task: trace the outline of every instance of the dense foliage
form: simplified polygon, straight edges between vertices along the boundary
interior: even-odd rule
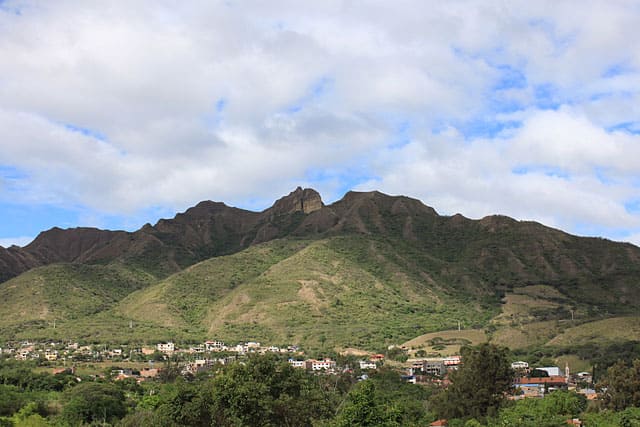
[[[507,349],[486,343],[476,347],[465,347],[461,350],[464,363],[460,369],[451,373],[450,378],[452,384],[443,392],[436,396],[433,401],[438,413],[445,418],[471,418],[482,419],[488,415],[495,415],[506,398],[506,394],[512,387],[514,373],[510,366]]]
[[[640,359],[637,359],[629,366],[623,361],[619,361],[608,369],[606,376],[600,385],[602,390],[603,404],[610,409],[617,410],[621,410],[631,406],[636,407],[640,407]]]
[[[75,376],[68,372],[55,375],[39,372],[32,363],[0,359],[0,427],[109,425],[120,426],[326,426],[427,426],[437,418],[448,417],[450,426],[525,427],[561,427],[568,419],[580,417],[587,427],[640,426],[640,358],[629,364],[621,361],[609,369],[600,384],[603,400],[588,405],[584,396],[568,391],[553,391],[542,399],[507,400],[512,378],[505,348],[486,344],[463,349],[464,366],[450,375],[451,385],[443,391],[435,386],[413,385],[402,379],[398,371],[384,367],[372,372],[367,380],[358,370],[335,374],[313,373],[293,368],[276,356],[256,356],[228,365],[219,365],[199,375],[164,375],[160,380],[139,384],[134,379],[114,380],[108,374],[103,377]],[[175,371],[175,364],[164,367]]]

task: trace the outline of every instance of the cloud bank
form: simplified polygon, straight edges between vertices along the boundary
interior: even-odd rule
[[[539,221],[576,233],[640,242],[640,50],[629,48],[640,25],[640,4],[631,1],[531,2],[438,2],[432,1],[364,2],[330,0],[311,5],[293,1],[203,2],[119,1],[79,4],[69,1],[42,2],[4,0],[0,6],[0,202],[14,206],[73,207],[80,212],[77,225],[101,225],[106,219],[122,228],[139,226],[146,211],[183,209],[205,198],[260,210],[298,185],[314,186],[330,201],[352,188],[415,196],[444,214],[462,213],[473,218],[495,213]],[[25,236],[24,230],[4,230],[0,237]]]

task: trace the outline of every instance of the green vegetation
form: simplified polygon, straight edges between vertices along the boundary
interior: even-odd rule
[[[512,405],[506,406],[500,410],[498,416],[488,421],[487,425],[491,427],[506,426],[533,427],[555,427],[566,426],[568,419],[577,418],[587,408],[586,398],[573,392],[557,391],[550,394],[543,399],[524,399],[519,401]]]
[[[476,347],[466,347],[462,349],[462,355],[464,362],[463,366],[450,374],[451,385],[442,392],[434,397],[433,402],[437,413],[444,418],[472,418],[483,420],[488,416],[495,416],[499,408],[504,405],[506,395],[512,388],[514,374],[509,362],[507,349],[486,343]]]
[[[448,417],[450,426],[481,426],[562,427],[571,418],[581,418],[587,427],[640,426],[640,358],[630,365],[620,361],[608,370],[597,386],[604,391],[602,400],[587,404],[585,397],[570,391],[552,391],[542,399],[506,400],[512,377],[506,357],[507,350],[488,344],[463,349],[464,365],[449,376],[453,384],[443,391],[432,385],[415,385],[405,382],[397,371],[384,367],[370,373],[370,379],[358,382],[359,373],[319,374],[293,368],[277,356],[251,356],[239,363],[215,366],[207,372],[182,377],[173,362],[163,365],[167,372],[154,381],[137,384],[134,379],[114,380],[109,377],[76,376],[68,372],[55,375],[34,372],[34,363],[0,359],[0,426],[50,426],[69,427],[94,425],[133,426],[254,426],[427,426],[437,418]]]
[[[141,321],[155,319],[160,326],[188,328],[195,331],[200,327],[206,330],[198,336],[215,336],[227,341],[255,340],[282,343],[301,343],[305,348],[346,347],[374,349],[406,340],[427,331],[442,329],[452,324],[452,319],[461,319],[467,324],[483,324],[491,314],[477,306],[472,309],[446,294],[443,290],[426,287],[417,271],[409,271],[390,245],[376,239],[362,236],[350,236],[313,241],[279,240],[255,246],[237,254],[211,259],[172,276],[158,284],[132,294],[115,308],[119,314]],[[326,342],[319,342],[324,335]]]
[[[454,355],[459,354],[461,347],[467,345],[477,345],[488,341],[489,338],[484,330],[474,329],[464,329],[460,330],[447,330],[425,334],[410,340],[401,345],[408,349],[410,355],[414,355],[418,357],[422,357],[432,354],[439,354],[443,356]],[[425,355],[418,356],[418,351]]]
[[[108,342],[200,341],[214,337],[228,342],[254,340],[279,344],[297,344],[313,351],[347,348],[375,351],[408,341],[409,354],[454,354],[464,345],[488,341],[526,353],[538,348],[561,349],[597,342],[602,346],[633,340],[640,331],[637,312],[640,307],[640,251],[633,246],[571,236],[538,224],[493,215],[476,222],[460,216],[444,217],[415,200],[376,193],[350,193],[342,200],[308,215],[298,210],[300,193],[293,193],[272,209],[258,214],[206,201],[171,220],[163,220],[136,233],[101,234],[91,230],[69,233],[71,240],[82,237],[86,250],[76,244],[68,259],[89,259],[89,263],[54,264],[29,271],[0,285],[0,339],[51,339]],[[44,254],[65,249],[67,232],[59,229],[53,237],[44,232],[36,248]],[[460,323],[463,329],[459,337],[445,336]],[[413,341],[416,337],[433,333],[429,339]]]
[[[46,426],[112,425],[127,426],[145,425],[152,426],[180,425],[185,426],[255,426],[360,425],[370,425],[363,420],[380,420],[377,415],[371,417],[363,412],[370,411],[395,422],[387,425],[425,425],[434,418],[424,407],[431,390],[404,382],[396,372],[384,369],[372,374],[370,379],[359,384],[352,374],[326,375],[313,374],[301,369],[296,369],[274,356],[254,356],[240,363],[216,367],[205,375],[185,377],[163,375],[164,380],[137,385],[134,380],[114,381],[83,376],[79,382],[69,374],[53,375],[41,373],[34,375],[31,363],[0,360],[0,425],[17,426],[39,425]]]
[[[606,376],[600,385],[603,391],[603,404],[610,409],[617,410],[622,410],[628,407],[640,407],[640,359],[636,359],[629,367],[624,361],[619,361],[612,366],[608,368]]]
[[[86,329],[95,320],[95,316],[103,313],[131,292],[148,285],[156,279],[146,273],[128,268],[121,264],[115,263],[111,265],[55,264],[31,270],[7,282],[0,284],[0,299],[7,303],[0,305],[0,336],[5,339],[12,339],[22,337],[51,339],[60,336],[70,336],[69,332],[76,328],[81,331]]]

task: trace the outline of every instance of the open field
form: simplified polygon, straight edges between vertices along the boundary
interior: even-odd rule
[[[549,321],[534,322],[520,325],[506,326],[500,327],[493,333],[491,341],[496,344],[508,347],[512,349],[519,349],[539,345],[543,345],[558,335],[562,329],[561,322],[553,320]]]
[[[448,355],[459,354],[460,347],[464,345],[476,345],[487,341],[487,336],[483,330],[467,329],[469,330],[447,330],[425,334],[410,340],[401,345],[407,348],[410,356],[415,356],[417,351],[422,350],[429,354],[440,354],[444,356]]]
[[[547,345],[563,346],[583,344],[589,342],[623,341],[630,340],[640,340],[640,316],[634,317],[617,317],[585,323],[565,330],[560,334],[547,342]]]

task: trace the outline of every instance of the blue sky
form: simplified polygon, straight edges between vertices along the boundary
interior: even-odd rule
[[[0,5],[0,175],[0,245],[25,244],[47,228],[86,226],[133,230],[208,199],[259,211],[299,185],[318,189],[327,203],[339,199],[348,190],[375,190],[418,198],[442,214],[461,213],[473,219],[496,213],[536,221],[574,233],[640,243],[640,50],[629,48],[640,24],[640,3],[629,1],[446,2],[428,1],[366,2],[339,0],[303,4],[292,0],[171,4],[150,1],[94,3],[1,0]]]

